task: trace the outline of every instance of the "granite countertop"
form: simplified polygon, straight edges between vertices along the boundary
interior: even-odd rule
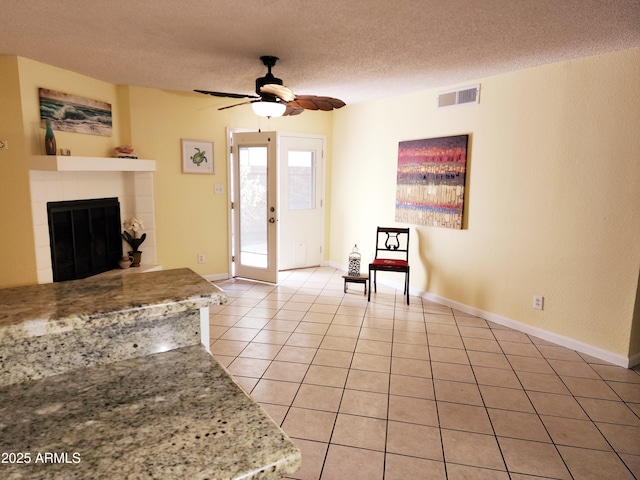
[[[81,328],[94,328],[122,322],[131,311],[144,309],[147,316],[163,315],[226,302],[226,296],[224,292],[190,269],[179,269],[104,277],[92,277],[85,279],[28,286],[0,289],[0,343],[13,340],[69,331]]]
[[[8,454],[6,460],[29,457],[30,463],[0,463],[0,477],[4,479],[103,479],[123,478],[194,479],[276,479],[296,471],[301,461],[300,452],[281,429],[240,388],[201,344],[70,372],[46,378],[0,387],[0,453]]]

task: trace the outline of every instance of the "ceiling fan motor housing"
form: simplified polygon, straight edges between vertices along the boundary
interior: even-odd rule
[[[275,77],[271,72],[271,68],[276,64],[278,57],[272,56],[261,56],[260,58],[263,63],[268,69],[268,73],[264,77],[256,78],[256,92],[262,99],[262,101],[278,102],[279,100],[277,96],[263,92],[261,92],[261,87],[270,84],[274,84],[283,85],[283,81],[280,79]]]

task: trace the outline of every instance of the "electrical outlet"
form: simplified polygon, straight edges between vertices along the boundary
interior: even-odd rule
[[[5,140],[0,140],[0,150],[5,149],[5,150],[8,149],[8,142]]]
[[[544,297],[542,296],[534,295],[533,304],[533,308],[539,310],[543,310],[544,302]]]
[[[204,264],[205,262],[205,254],[201,253],[199,254],[198,255],[198,263],[200,264]]]

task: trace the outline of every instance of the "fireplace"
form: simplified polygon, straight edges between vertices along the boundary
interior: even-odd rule
[[[117,198],[94,199],[52,202],[47,202],[47,211],[51,251],[51,258],[54,282],[83,278],[117,268],[122,251],[120,204]]]

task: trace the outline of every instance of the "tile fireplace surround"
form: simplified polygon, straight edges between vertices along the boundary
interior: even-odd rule
[[[143,263],[156,263],[155,216],[154,208],[153,175],[156,161],[146,160],[86,157],[33,156],[31,160],[30,179],[31,204],[36,255],[37,275],[38,283],[51,283],[53,280],[47,212],[47,202],[113,197],[118,197],[120,204],[121,220],[134,216],[142,220],[147,238],[143,245]],[[123,252],[128,247],[123,243]]]

